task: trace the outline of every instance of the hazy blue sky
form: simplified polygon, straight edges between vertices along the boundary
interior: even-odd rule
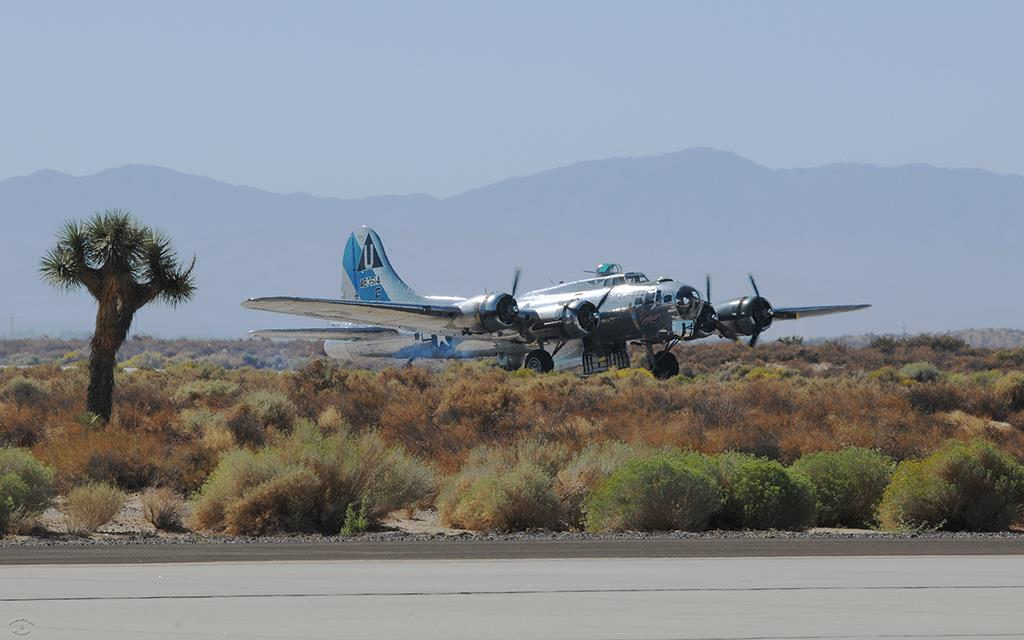
[[[1024,2],[821,2],[775,3],[594,2],[336,3],[176,2],[5,2],[0,10],[0,178],[50,167],[78,175],[129,163],[154,164],[278,191],[347,196],[420,191],[443,196],[495,180],[585,159],[657,153],[701,145],[731,150],[772,167],[803,166],[849,160],[894,164],[919,161],[1024,174],[1024,85],[1022,81]]]

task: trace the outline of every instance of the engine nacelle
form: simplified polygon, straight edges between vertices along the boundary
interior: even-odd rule
[[[751,336],[759,333],[770,327],[773,319],[774,311],[771,305],[764,297],[754,296],[733,300],[716,306],[719,325],[724,329],[738,336]]]
[[[704,306],[699,291],[695,288],[689,285],[683,285],[677,291],[675,295],[675,305],[680,318],[684,320],[695,320]]]
[[[563,333],[569,338],[582,338],[590,335],[598,326],[600,322],[600,315],[595,304],[583,299],[576,299],[564,307],[561,316]]]
[[[474,329],[480,332],[494,332],[501,331],[511,328],[515,325],[519,311],[517,302],[511,295],[504,293],[494,293],[464,301],[461,305],[467,313],[472,315],[474,323]]]

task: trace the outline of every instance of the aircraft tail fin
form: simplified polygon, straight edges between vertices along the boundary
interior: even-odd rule
[[[343,256],[342,298],[346,299],[411,303],[422,300],[394,271],[386,254],[380,236],[372,229],[363,225],[350,235],[345,245]]]

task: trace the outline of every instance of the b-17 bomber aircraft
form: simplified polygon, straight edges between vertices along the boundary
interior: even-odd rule
[[[378,233],[363,226],[349,236],[343,252],[342,298],[338,299],[283,297],[250,298],[241,304],[247,308],[317,318],[334,323],[324,328],[259,330],[250,333],[262,337],[325,340],[325,352],[333,357],[450,358],[495,357],[499,365],[508,370],[524,367],[540,372],[581,365],[584,375],[631,364],[627,344],[632,343],[645,347],[647,365],[659,379],[678,375],[680,365],[671,350],[677,343],[715,336],[736,340],[748,337],[751,347],[775,321],[853,311],[871,306],[866,304],[775,308],[760,293],[751,275],[753,294],[714,305],[710,303],[710,277],[704,298],[695,287],[662,277],[653,282],[640,272],[624,272],[618,264],[602,264],[587,278],[517,294],[520,271],[516,269],[510,293],[490,293],[468,298],[419,295],[394,272]]]

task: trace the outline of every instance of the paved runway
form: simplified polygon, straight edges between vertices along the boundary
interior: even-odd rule
[[[12,637],[49,638],[593,638],[1024,638],[1024,557],[1018,556],[891,557],[459,560],[192,563],[117,565],[33,565],[0,567],[0,616]]]

